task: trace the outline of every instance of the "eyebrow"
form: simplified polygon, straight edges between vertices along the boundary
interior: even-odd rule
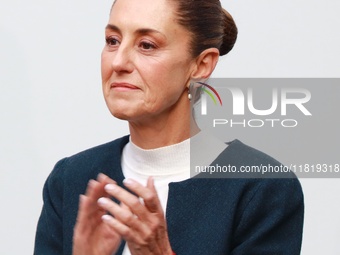
[[[104,28],[107,30],[110,30],[114,31],[121,32],[119,28],[117,26],[110,24],[106,24],[108,25]]]
[[[135,34],[139,34],[143,35],[152,33],[156,33],[161,35],[166,38],[166,36],[164,34],[157,30],[149,28],[140,28],[135,31]],[[110,24],[109,23],[106,27],[106,30],[116,31],[120,33],[121,33],[121,30],[117,26]]]

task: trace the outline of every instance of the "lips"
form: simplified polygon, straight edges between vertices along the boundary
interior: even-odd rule
[[[135,90],[140,89],[140,88],[134,85],[127,83],[119,83],[115,82],[113,83],[112,83],[110,87],[111,89],[124,90]]]

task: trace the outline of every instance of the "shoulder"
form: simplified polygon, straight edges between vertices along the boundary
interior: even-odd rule
[[[303,215],[304,198],[301,185],[296,175],[274,158],[254,148],[243,143],[238,140],[234,140],[228,144],[229,146],[214,160],[206,171],[197,175],[188,181],[192,186],[193,191],[197,186],[207,199],[211,198],[213,193],[214,200],[218,199],[218,204],[223,205],[225,199],[233,204],[238,205],[236,210],[239,218],[246,211],[250,213],[256,208],[260,213],[262,209],[268,208],[268,212],[274,208],[277,213],[284,212],[290,208],[295,209],[300,212],[300,216]],[[180,193],[185,193],[182,189]]]
[[[116,157],[120,156],[122,150],[125,145],[128,141],[129,140],[129,136],[126,136],[122,137],[107,143],[93,147],[66,158],[67,163],[70,164],[82,164],[87,163],[90,161],[93,163],[104,160],[108,158]]]
[[[229,143],[229,145],[225,151],[225,153],[228,153],[228,157],[232,157],[234,162],[238,162],[244,164],[256,164],[271,163],[277,165],[281,164],[277,160],[265,153],[245,144],[240,141],[236,139],[236,140],[233,141]]]
[[[211,165],[211,167],[219,168],[225,171],[217,171],[214,178],[228,177],[226,178],[296,178],[295,174],[291,172],[289,168],[267,154],[256,149],[243,143],[238,140],[233,140],[235,141],[230,142],[228,147],[217,157]],[[226,173],[229,176],[225,176]]]
[[[115,140],[83,151],[69,157],[64,158],[57,162],[47,180],[47,183],[53,184],[56,183],[73,186],[78,184],[85,187],[89,179],[95,179],[99,173],[104,173],[110,176],[120,172],[120,165],[121,153],[125,145],[129,140],[129,136],[125,136]]]
[[[216,174],[213,174],[211,182],[218,186],[223,190],[237,194],[236,197],[243,198],[244,206],[252,201],[256,204],[261,204],[261,201],[268,201],[284,204],[289,201],[295,200],[299,206],[303,205],[303,193],[301,185],[295,174],[287,167],[269,155],[243,143],[238,140],[233,140],[229,145],[216,159],[211,165],[220,167],[227,166],[230,172],[219,171],[215,168]],[[200,177],[207,177],[207,174]]]

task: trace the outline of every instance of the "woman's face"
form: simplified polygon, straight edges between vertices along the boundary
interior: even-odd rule
[[[185,107],[189,108],[189,102],[187,98],[187,88],[194,65],[194,61],[189,52],[190,33],[176,22],[174,7],[165,0],[117,0],[111,11],[109,22],[105,30],[106,44],[103,50],[101,64],[103,89],[105,100],[111,113],[118,118],[133,121],[145,121],[169,114],[172,110]]]

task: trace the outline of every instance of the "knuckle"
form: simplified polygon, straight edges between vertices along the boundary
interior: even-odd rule
[[[144,200],[148,202],[153,202],[156,198],[156,194],[152,192],[149,192],[145,194]]]
[[[130,214],[124,214],[123,219],[125,220],[123,221],[130,222],[134,220],[134,216],[133,215],[129,213]]]
[[[151,228],[149,229],[153,232],[156,232],[158,230],[160,223],[159,225],[159,220],[157,219],[155,220],[151,223],[149,227]]]
[[[147,230],[146,230],[145,234],[144,239],[145,244],[151,243],[154,239],[155,235],[154,231],[151,229]]]
[[[128,240],[130,240],[132,236],[130,230],[127,228],[125,228],[121,230],[121,235],[127,239]]]
[[[135,208],[139,206],[140,204],[140,202],[138,198],[136,198],[132,200],[131,203],[132,208]]]

